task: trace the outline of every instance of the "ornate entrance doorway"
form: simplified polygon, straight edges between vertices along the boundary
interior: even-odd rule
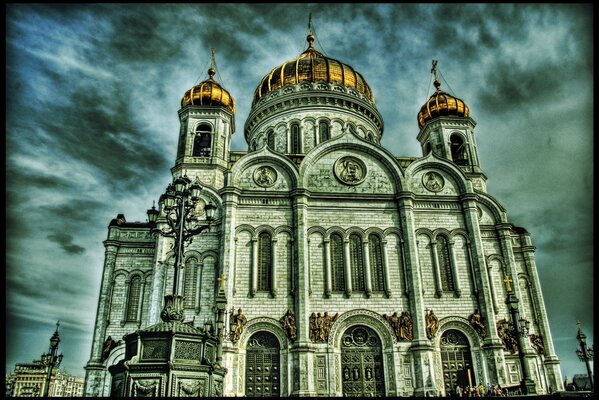
[[[247,344],[246,361],[246,377],[245,392],[246,396],[269,397],[280,397],[280,348],[277,338],[271,333],[262,331],[256,333],[251,336]]]
[[[342,337],[341,348],[341,362],[342,382],[343,396],[354,397],[380,397],[385,396],[381,341],[377,334],[369,327],[359,325],[351,327],[345,331]]]
[[[477,384],[472,366],[472,362],[469,343],[465,335],[459,331],[455,330],[448,330],[441,336],[441,354],[443,373],[445,391],[446,395],[454,393],[457,385],[464,386]]]

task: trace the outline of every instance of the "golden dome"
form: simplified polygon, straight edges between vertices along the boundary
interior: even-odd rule
[[[233,98],[226,89],[225,89],[212,78],[215,74],[215,69],[211,66],[208,71],[209,78],[188,90],[185,93],[181,101],[181,106],[182,108],[189,105],[204,106],[222,106],[234,112],[235,112],[235,102]]]
[[[437,90],[421,108],[418,114],[418,124],[420,129],[426,122],[437,117],[442,116],[469,117],[469,108],[461,99],[451,96],[440,89],[440,82],[435,79],[434,84]]]
[[[297,84],[303,82],[316,82],[323,81],[329,83],[339,83],[347,87],[352,88],[365,95],[370,101],[374,102],[374,98],[370,87],[361,75],[351,67],[336,60],[324,56],[313,48],[314,35],[310,34],[306,38],[309,44],[308,49],[301,54],[296,58],[272,69],[261,81],[256,89],[252,105],[255,105],[257,101],[268,93],[289,84]]]

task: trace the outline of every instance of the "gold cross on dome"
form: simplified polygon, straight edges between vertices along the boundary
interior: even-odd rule
[[[437,79],[438,81],[437,77],[437,60],[432,60],[432,66],[431,73],[433,73],[436,81]]]
[[[220,291],[224,292],[224,281],[227,279],[225,275],[224,277],[224,274],[221,274],[217,280],[220,282]]]
[[[504,281],[506,284],[506,290],[511,293],[512,289],[510,285],[513,281],[510,277],[506,275]]]

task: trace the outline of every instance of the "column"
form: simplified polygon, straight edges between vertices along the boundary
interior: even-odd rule
[[[367,239],[362,241],[363,247],[363,258],[364,262],[365,280],[365,289],[367,297],[371,297],[372,293],[372,283],[371,270],[370,261],[369,244]]]
[[[391,288],[389,272],[388,259],[387,240],[382,240],[382,264],[384,276],[384,289],[386,297],[391,297],[391,292],[392,294]],[[405,280],[405,274],[402,270],[402,274]],[[397,260],[400,262],[402,260]]]
[[[459,297],[461,296],[461,287],[458,272],[455,254],[454,245],[454,240],[450,240],[448,243],[449,249],[449,253],[451,268],[454,278],[454,288],[456,296]]]
[[[276,298],[277,292],[277,283],[278,285],[277,278],[276,270],[277,268],[277,246],[278,240],[273,237],[272,242],[271,240],[272,246],[272,257],[271,272],[270,270],[271,276],[271,295]]]
[[[343,242],[344,259],[345,277],[346,288],[345,292],[348,298],[350,297],[352,292],[352,274],[351,267],[350,250],[349,241],[346,237]]]
[[[438,260],[438,254],[436,244],[437,244],[436,240],[431,240],[432,259],[433,269],[433,273],[435,278],[435,282],[436,290],[435,292],[437,297],[442,297],[442,281],[441,281],[439,265]]]
[[[254,297],[257,291],[258,281],[258,239],[255,237],[251,239],[252,245],[252,264],[251,279],[250,296]]]
[[[328,299],[331,295],[332,289],[332,271],[330,251],[330,239],[324,237],[325,259],[325,274],[326,272],[325,281],[325,295]]]

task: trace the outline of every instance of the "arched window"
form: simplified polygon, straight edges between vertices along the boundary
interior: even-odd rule
[[[463,165],[467,164],[466,148],[462,137],[457,134],[452,134],[450,140],[450,146],[452,159],[455,163],[459,165]]]
[[[192,155],[199,157],[209,157],[211,154],[211,146],[212,142],[211,127],[206,124],[201,124],[196,130],[196,135],[194,141],[194,146]]]
[[[258,241],[258,285],[257,290],[267,291],[271,291],[271,279],[272,257],[272,239],[270,234],[266,232],[262,232],[259,236]]]
[[[182,122],[181,126],[179,139],[177,156],[178,158],[184,156],[185,150],[186,139],[187,131],[187,120],[186,120]]]
[[[138,319],[138,312],[140,300],[141,292],[141,277],[137,275],[131,278],[130,283],[127,303],[126,320],[128,322],[136,322]]]
[[[430,142],[429,142],[425,144],[424,150],[424,154],[425,156],[429,154],[432,150],[432,146]]]
[[[369,237],[369,249],[372,287],[373,291],[382,291],[385,289],[384,284],[383,260],[382,257],[382,245],[381,240],[376,234],[370,234]]]
[[[451,265],[450,261],[448,241],[444,236],[437,236],[437,251],[439,262],[439,271],[441,279],[441,289],[445,291],[451,291],[455,290],[454,279]]]
[[[321,143],[325,141],[330,139],[330,131],[329,124],[325,121],[321,121],[319,124],[319,133],[320,141]]]
[[[290,150],[292,154],[299,154],[301,150],[300,146],[301,142],[300,128],[298,123],[293,123],[291,126],[291,148]]]
[[[194,258],[188,258],[185,264],[184,281],[184,285],[185,307],[194,307],[195,303],[196,291],[196,286],[197,260]]]
[[[344,263],[343,240],[341,236],[337,234],[332,234],[330,238],[330,257],[331,261],[332,285],[332,291],[345,291],[345,274]]]
[[[352,123],[348,123],[348,130],[353,133],[356,134],[357,134],[357,130],[356,126]]]
[[[275,141],[274,132],[275,131],[271,130],[267,133],[267,144],[270,149],[273,150],[275,149]]]
[[[256,149],[256,143],[255,139],[253,140],[252,141],[250,145],[250,151],[255,151]]]
[[[368,133],[367,136],[368,141],[372,142],[373,143],[375,142],[374,135],[373,137],[372,133]]]
[[[365,290],[364,273],[364,267],[363,252],[362,241],[359,235],[355,234],[351,234],[349,240],[351,261],[352,281],[352,288],[357,291],[361,291]]]

